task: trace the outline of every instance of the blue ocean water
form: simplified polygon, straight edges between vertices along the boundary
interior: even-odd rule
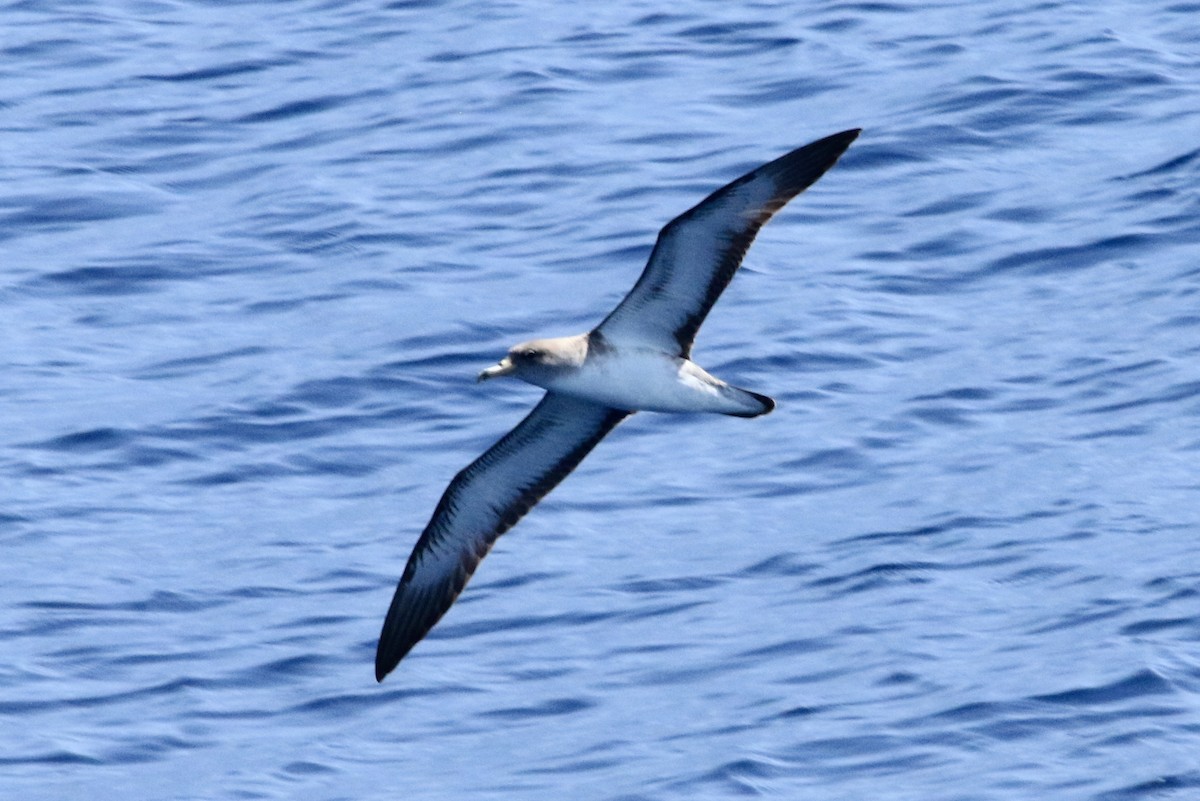
[[[3,5],[0,137],[0,477],[0,797],[28,799],[701,799],[752,796],[826,800],[1189,799],[1200,797],[1200,296],[1200,4],[1185,1],[612,3],[596,5],[415,0],[387,3],[23,2]],[[634,282],[660,225],[741,172],[817,137],[857,125],[866,129],[842,163],[767,226],[699,337],[695,357],[717,374],[778,399],[776,412],[756,420],[635,415],[494,550],[451,613],[382,686],[372,680],[374,641],[404,560],[450,477],[526,413],[538,390],[473,378],[516,340],[589,329]]]

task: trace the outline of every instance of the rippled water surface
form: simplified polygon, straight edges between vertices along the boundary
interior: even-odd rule
[[[834,800],[1192,799],[1200,795],[1200,5],[1194,2],[672,3],[560,4],[419,0],[393,3],[7,2],[0,69],[0,420],[0,636],[0,797],[17,799],[711,799],[741,796]],[[372,679],[374,640],[402,565],[449,478],[532,407],[539,391],[516,383],[474,384],[474,374],[519,339],[587,330],[630,287],[662,223],[745,170],[819,136],[861,125],[866,131],[837,167],[768,226],[702,332],[694,355],[717,374],[778,399],[777,412],[756,420],[635,415],[499,545],[446,619],[381,686]]]

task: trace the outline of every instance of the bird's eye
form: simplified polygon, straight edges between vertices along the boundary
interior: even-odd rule
[[[532,359],[536,357],[537,351],[533,349],[525,349],[520,354],[523,358]]]

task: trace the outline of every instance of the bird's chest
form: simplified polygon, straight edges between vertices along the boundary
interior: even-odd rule
[[[559,378],[548,388],[615,408],[631,410],[666,411],[686,411],[696,409],[698,401],[711,392],[701,379],[688,370],[689,362],[668,355],[654,352],[627,351],[619,354],[608,354],[588,361],[572,375]]]

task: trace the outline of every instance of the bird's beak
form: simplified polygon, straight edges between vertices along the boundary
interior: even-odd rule
[[[497,364],[481,372],[478,377],[477,381],[480,382],[494,378],[511,374],[516,368],[510,357],[506,357]]]

